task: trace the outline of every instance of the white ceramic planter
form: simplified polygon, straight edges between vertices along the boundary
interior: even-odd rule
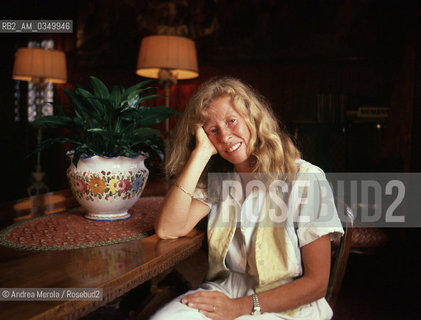
[[[128,211],[136,202],[139,198],[145,186],[148,177],[149,171],[144,165],[144,161],[147,157],[142,154],[134,158],[131,158],[122,156],[110,158],[98,156],[94,156],[80,159],[76,168],[72,161],[67,171],[67,175],[73,194],[82,207],[88,210],[86,218],[94,220],[120,220],[130,218]]]

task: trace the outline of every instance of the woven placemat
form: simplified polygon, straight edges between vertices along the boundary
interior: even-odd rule
[[[67,250],[100,246],[125,242],[142,238],[153,233],[153,227],[156,216],[163,199],[162,197],[150,197],[148,198],[142,198],[128,211],[132,215],[128,220],[112,221],[95,221],[84,218],[86,210],[82,208],[77,208],[54,214],[39,217],[24,221],[10,226],[0,231],[0,245],[17,249],[42,251],[55,250]]]

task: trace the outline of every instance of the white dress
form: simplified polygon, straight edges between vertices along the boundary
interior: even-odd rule
[[[247,254],[254,244],[253,239],[256,229],[256,224],[252,225],[248,219],[247,222],[241,221],[230,244],[225,262],[230,270],[229,276],[221,283],[207,281],[196,290],[192,290],[176,298],[155,313],[150,320],[168,320],[172,319],[179,320],[209,319],[201,313],[181,303],[181,299],[186,295],[202,290],[215,291],[221,292],[231,298],[237,298],[251,295],[255,293],[254,289],[256,286],[254,273],[255,267],[247,261]],[[319,320],[331,319],[333,315],[332,311],[325,298],[321,299],[299,307],[293,317],[280,313],[265,313],[261,315],[244,315],[237,318],[241,320],[248,319],[268,319],[303,320]],[[293,243],[296,243],[296,255],[300,257],[297,259],[301,265],[300,247],[311,242],[324,235],[329,234],[333,237],[339,236],[344,232],[338,218],[333,227],[331,224],[329,228],[322,228],[319,226],[312,227],[307,225],[294,231],[294,227],[291,221],[289,234]],[[254,206],[247,205],[247,201],[251,201],[249,194],[240,206],[250,208],[254,208]],[[302,212],[307,209],[301,205],[300,209]],[[211,208],[210,216],[212,214],[212,205],[206,202]],[[310,212],[315,210],[308,204]],[[298,164],[304,160],[298,160]]]

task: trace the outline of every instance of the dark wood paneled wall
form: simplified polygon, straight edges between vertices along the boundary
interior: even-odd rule
[[[23,0],[2,2],[2,12],[6,15],[23,19],[74,19],[75,33],[47,35],[54,38],[56,45],[67,53],[70,88],[77,84],[87,85],[88,75],[97,75],[110,86],[116,84],[127,86],[141,80],[135,73],[137,52],[141,37],[167,24],[168,30],[175,30],[177,25],[184,26],[185,21],[194,21],[187,28],[195,38],[199,56],[200,78],[181,82],[171,89],[171,106],[182,112],[192,92],[204,81],[216,75],[230,75],[238,77],[251,84],[270,100],[279,117],[297,136],[306,158],[319,164],[327,170],[375,170],[384,167],[397,171],[419,168],[420,148],[415,145],[419,135],[420,108],[419,85],[419,36],[416,25],[420,10],[415,1],[328,1],[266,2],[262,7],[259,0],[242,7],[239,1],[191,1],[189,9],[184,8],[182,2],[175,2],[179,20],[159,16],[160,9],[144,2],[128,1],[117,6],[109,1],[64,1],[59,5],[53,1],[38,2]],[[13,99],[14,83],[11,79],[14,53],[17,48],[25,45],[29,39],[40,38],[46,35],[0,34],[2,64],[0,64],[0,95],[2,110],[0,131],[1,166],[7,168],[3,175],[0,191],[0,201],[10,200],[25,196],[25,190],[30,181],[34,158],[24,158],[34,148],[34,131],[26,122],[13,122]],[[391,106],[390,118],[383,123],[380,131],[376,129],[376,123],[360,125],[347,120],[335,123],[317,123],[317,98],[318,94],[345,95],[347,110],[355,110],[359,105]],[[65,170],[69,162],[64,155],[65,147],[56,147],[43,155],[43,165],[47,170],[47,181],[53,190],[66,187]],[[56,87],[56,100],[65,101],[60,89]],[[392,147],[404,139],[399,150]],[[81,31],[85,32],[85,38],[81,38]],[[133,8],[131,14],[126,6]],[[163,6],[170,1],[161,1]],[[176,117],[170,123],[175,125]]]

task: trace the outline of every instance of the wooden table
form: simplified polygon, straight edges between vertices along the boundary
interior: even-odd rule
[[[154,235],[141,239],[113,245],[73,250],[39,252],[18,250],[0,247],[0,288],[103,288],[103,301],[6,301],[0,302],[0,319],[77,319],[116,299],[134,288],[171,268],[191,255],[203,245],[204,233],[194,230],[189,236],[173,240],[161,240]]]

